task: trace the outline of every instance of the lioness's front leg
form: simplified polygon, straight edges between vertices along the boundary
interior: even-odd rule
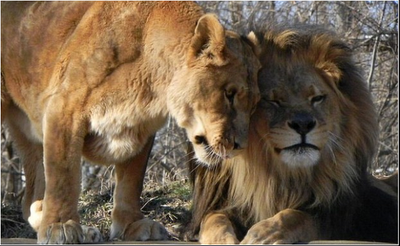
[[[225,214],[214,212],[216,213],[211,213],[206,216],[202,221],[200,230],[199,235],[199,242],[202,244],[235,244],[239,243],[234,231],[232,224],[229,219]]]
[[[83,144],[84,128],[84,124],[79,120],[83,117],[77,114],[71,113],[75,110],[68,110],[68,104],[58,97],[58,100],[52,100],[51,105],[46,113],[43,130],[44,164],[46,185],[44,197],[42,205],[42,218],[38,232],[38,243],[47,243],[51,244],[66,243],[74,243],[83,242],[83,234],[82,229],[79,223],[79,217],[77,208],[80,191],[81,175],[80,164],[81,152]]]
[[[301,242],[308,242],[317,239],[317,227],[312,217],[308,214],[298,210],[290,209],[285,209],[272,217],[261,221],[252,226],[247,233],[247,234],[240,244],[279,244]]]
[[[147,161],[150,153],[153,142],[153,136],[139,154],[132,159],[124,163],[118,164],[115,166],[116,174],[116,185],[114,193],[114,208],[112,212],[112,224],[110,236],[110,239],[119,238],[123,240],[138,240],[142,241],[147,240],[164,240],[168,238],[168,233],[164,227],[158,222],[145,218],[141,212],[140,197],[142,190]]]

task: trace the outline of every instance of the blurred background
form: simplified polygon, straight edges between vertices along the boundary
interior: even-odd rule
[[[202,6],[206,12],[216,13],[225,27],[245,35],[252,30],[261,30],[271,23],[280,23],[292,24],[301,23],[322,25],[337,32],[349,45],[354,51],[358,65],[363,69],[365,80],[372,94],[379,115],[380,139],[377,153],[373,164],[370,168],[371,173],[380,177],[389,176],[398,170],[398,27],[398,1],[253,1],[233,2],[225,1],[205,2],[199,1],[198,4]],[[146,215],[162,222],[174,237],[174,233],[182,220],[186,219],[186,213],[190,207],[190,190],[186,165],[188,161],[188,143],[184,131],[177,126],[173,119],[169,118],[163,128],[157,133],[147,168],[144,191],[142,197],[143,211]],[[1,237],[35,237],[35,234],[21,216],[20,205],[24,190],[24,173],[19,161],[18,155],[12,147],[12,140],[8,136],[7,130],[1,127]],[[108,167],[93,165],[82,161],[82,198],[79,204],[83,222],[96,225],[106,237],[110,223],[109,219],[112,207],[112,190],[114,183],[113,175],[114,171],[113,166]]]

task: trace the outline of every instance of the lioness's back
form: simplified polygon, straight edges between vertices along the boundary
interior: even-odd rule
[[[2,63],[8,66],[3,66],[4,74],[8,74],[9,69],[14,74],[19,74],[22,78],[15,76],[11,78],[18,83],[36,83],[35,87],[49,80],[49,73],[54,65],[55,60],[66,40],[74,31],[79,21],[94,2],[75,2],[71,3],[61,2],[40,3],[30,2],[19,2],[15,4],[11,2],[2,2],[2,25],[1,29],[2,35]],[[40,77],[40,84],[37,80],[36,77]],[[53,20],[57,17],[57,21]],[[31,70],[36,67],[37,69]]]

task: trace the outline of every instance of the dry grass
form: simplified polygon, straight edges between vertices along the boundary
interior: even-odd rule
[[[141,200],[142,204],[142,211],[146,216],[162,223],[170,233],[170,240],[175,240],[180,241],[179,234],[180,225],[188,219],[190,203],[190,187],[186,180],[172,182],[165,186],[161,186],[153,182],[146,183],[144,189]],[[79,212],[81,216],[81,223],[87,225],[95,227],[101,231],[103,237],[107,242],[111,223],[111,218],[112,204],[113,200],[111,191],[103,194],[98,194],[92,191],[88,191],[83,193],[79,201]],[[2,206],[1,227],[1,238],[36,238],[36,234],[26,221],[23,219],[20,207],[10,205],[6,206]]]
[[[3,206],[2,204],[1,211],[1,238],[14,238],[18,237],[25,238],[36,238],[36,233],[24,219],[23,220],[21,209],[15,206]]]

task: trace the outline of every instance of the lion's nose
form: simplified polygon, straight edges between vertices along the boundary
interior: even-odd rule
[[[235,141],[234,144],[233,149],[236,150],[243,149],[240,144]]]
[[[298,133],[302,135],[306,134],[312,130],[316,125],[316,122],[313,116],[307,113],[298,113],[294,116],[293,120],[288,122],[288,126],[293,129]]]

